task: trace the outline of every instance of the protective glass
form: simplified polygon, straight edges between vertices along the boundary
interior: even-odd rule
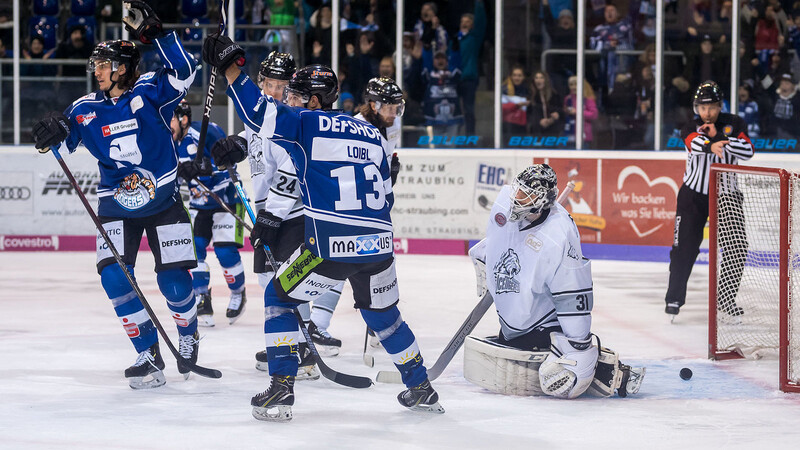
[[[375,102],[376,112],[385,116],[402,117],[405,107],[405,101],[401,99],[400,103],[394,104],[390,104],[379,101]]]
[[[111,65],[112,72],[117,70],[119,66],[119,61],[111,61],[106,59],[94,58],[90,58],[87,64],[87,73],[93,73],[97,68],[101,68],[108,64],[112,64]]]

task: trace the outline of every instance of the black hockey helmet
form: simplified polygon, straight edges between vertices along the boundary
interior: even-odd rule
[[[534,164],[527,168],[518,175],[511,184],[511,211],[509,221],[518,221],[531,214],[539,213],[551,207],[554,203],[558,195],[557,176],[553,169],[548,164]]]
[[[321,103],[323,109],[330,109],[333,104],[338,98],[338,79],[330,67],[319,64],[315,64],[304,67],[293,74],[287,87],[287,91],[294,93],[302,97],[304,105],[308,103],[312,96],[316,95]]]
[[[282,80],[289,80],[295,72],[296,68],[295,60],[291,54],[276,51],[272,51],[261,63],[259,73],[259,81],[263,81],[264,78],[268,78]]]
[[[192,119],[192,111],[190,106],[187,101],[184,99],[179,102],[174,112],[174,116],[179,120],[183,117],[187,117],[190,123]]]
[[[693,100],[693,108],[695,113],[697,114],[697,105],[704,104],[721,103],[723,99],[723,94],[722,90],[718,84],[711,80],[707,80],[699,85],[695,93]]]
[[[125,65],[129,74],[133,74],[138,67],[140,60],[140,53],[134,42],[123,40],[112,40],[100,42],[96,45],[89,59],[87,66],[87,72],[94,72],[98,63],[108,61],[112,63],[112,71],[116,71],[120,65]]]
[[[380,111],[380,108],[384,105],[400,105],[397,109],[396,116],[402,116],[404,109],[405,102],[403,97],[403,93],[399,86],[395,83],[393,79],[386,77],[378,77],[370,79],[366,86],[363,100],[376,102],[376,111]]]

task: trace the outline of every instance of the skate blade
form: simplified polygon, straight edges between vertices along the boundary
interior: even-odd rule
[[[295,378],[296,381],[312,381],[316,380],[320,378],[320,374],[315,365],[313,366],[307,366],[299,367],[297,374]]]
[[[198,322],[198,326],[205,327],[215,327],[215,323],[212,315],[198,315],[197,318]]]
[[[282,422],[288,421],[292,419],[292,415],[291,406],[287,405],[276,405],[278,406],[266,407],[253,407],[252,414],[255,419],[263,421]]]
[[[133,389],[137,390],[142,389],[148,389],[160,387],[166,383],[166,380],[162,371],[158,371],[147,375],[144,377],[133,377],[129,378],[129,386]]]
[[[267,362],[256,361],[256,366],[255,366],[257,370],[264,372],[268,372],[269,371],[269,367]]]
[[[437,402],[431,405],[422,404],[411,406],[407,408],[413,411],[424,412],[429,413],[442,414],[445,412],[444,408]]]
[[[315,342],[315,346],[319,354],[323,356],[329,357],[338,355],[340,351],[340,347],[332,346],[322,345]]]
[[[226,315],[227,316],[229,321],[229,325],[233,325],[243,314],[245,310],[245,305],[242,305],[242,308],[238,312],[234,310],[227,310]],[[234,313],[236,315],[231,316],[230,313]]]
[[[628,394],[635,394],[639,392],[643,379],[646,373],[646,367],[639,368],[630,368],[630,377],[625,389]]]
[[[677,315],[671,315],[670,313],[670,323],[673,324]]]

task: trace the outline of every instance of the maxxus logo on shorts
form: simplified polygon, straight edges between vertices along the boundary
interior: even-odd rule
[[[0,200],[17,200],[22,201],[30,199],[31,195],[31,191],[29,187],[23,186],[0,186]]]
[[[330,246],[329,251],[331,256],[343,257],[352,256],[361,256],[391,253],[393,250],[392,233],[388,232],[369,235],[351,236],[333,236],[329,238],[329,242]]]

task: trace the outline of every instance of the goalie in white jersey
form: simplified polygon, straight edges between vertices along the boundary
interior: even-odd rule
[[[593,293],[590,261],[582,256],[578,230],[567,211],[555,201],[558,193],[556,174],[547,164],[537,164],[529,167],[517,176],[511,186],[506,185],[501,190],[492,208],[486,237],[473,247],[469,252],[476,266],[479,294],[489,293],[494,299],[501,326],[499,335],[495,338],[470,340],[465,351],[465,376],[472,381],[496,391],[506,393],[544,394],[572,399],[586,392],[609,397],[616,390],[621,397],[638,392],[644,373],[644,368],[632,368],[619,362],[617,353],[593,343],[591,328],[591,313],[593,305]],[[512,365],[517,373],[512,377],[507,376]],[[477,360],[490,361],[479,367],[475,365]]]

